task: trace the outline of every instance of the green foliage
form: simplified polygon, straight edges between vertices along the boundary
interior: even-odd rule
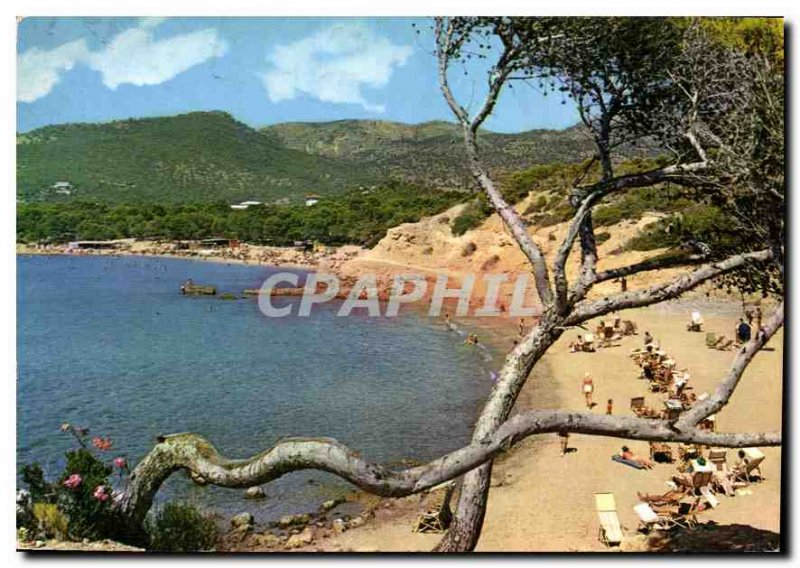
[[[610,204],[598,207],[593,215],[594,225],[599,227],[612,225],[624,220],[638,220],[644,213],[653,211],[668,212],[679,211],[691,206],[694,202],[684,195],[685,191],[680,188],[661,184],[661,185],[630,190],[621,197]]]
[[[710,246],[714,256],[721,256],[735,250],[743,245],[740,234],[732,229],[731,219],[724,211],[716,207],[707,205],[694,203],[682,210],[644,228],[642,232],[629,241],[625,247],[630,250],[646,251],[661,248],[679,248],[689,241],[696,241],[705,243]]]
[[[454,218],[451,224],[451,229],[454,235],[460,236],[470,230],[479,226],[493,211],[485,196],[481,194],[467,204],[458,216]]]
[[[223,112],[195,112],[178,116],[124,120],[101,124],[71,124],[50,126],[17,135],[17,197],[26,202],[88,201],[110,203],[191,203],[288,200],[298,204],[306,193],[329,196],[360,187],[371,187],[386,177],[439,189],[464,189],[475,185],[464,162],[462,135],[455,125],[439,122],[413,126],[379,121],[342,121],[327,123],[280,124],[256,131]],[[535,130],[518,134],[481,133],[481,152],[492,171],[512,171],[539,163],[584,159],[591,151],[589,142],[575,128],[562,131]],[[85,232],[102,232],[95,223],[84,226]],[[69,187],[55,186],[60,182],[70,183]]]
[[[463,134],[458,126],[442,121],[411,125],[382,121],[344,120],[324,123],[286,123],[265,127],[262,132],[290,148],[328,158],[348,161],[358,168],[367,164],[406,182],[420,184],[431,188],[458,189],[473,188],[474,182],[464,159]],[[565,130],[533,130],[516,134],[501,134],[482,130],[479,135],[481,159],[493,174],[516,171],[540,164],[580,161],[587,158],[593,150],[582,128],[570,128]]]
[[[86,200],[110,203],[163,202],[187,203],[223,200],[229,202],[248,200],[271,201],[283,197],[301,201],[305,192],[328,195],[377,180],[377,171],[365,164],[356,166],[290,149],[221,112],[195,112],[172,117],[123,120],[104,124],[70,124],[45,127],[17,136],[17,195],[25,201],[60,201]],[[53,187],[59,182],[69,182],[70,188]],[[86,230],[98,230],[87,225]]]
[[[712,18],[700,18],[700,23],[716,40],[729,47],[749,55],[762,55],[767,57],[779,68],[783,68],[784,56],[784,18],[744,17],[716,17]]]
[[[597,245],[601,244],[605,242],[611,238],[611,234],[610,233],[606,231],[601,231],[603,232],[598,232],[595,234],[595,238]]]
[[[117,528],[117,517],[111,510],[112,498],[112,485],[108,478],[113,470],[88,448],[87,441],[88,429],[75,427],[65,422],[60,430],[71,435],[79,442],[79,448],[66,452],[66,466],[56,482],[49,482],[39,464],[26,465],[21,469],[22,481],[28,486],[31,496],[36,526],[28,526],[40,537],[51,537],[75,539],[113,537]],[[101,452],[112,448],[111,439],[96,437],[91,443]],[[121,474],[127,470],[123,460]]]
[[[204,515],[189,503],[168,502],[164,506],[148,524],[147,529],[151,539],[150,548],[155,551],[178,552],[187,552],[212,550],[215,546],[217,538],[217,530],[213,519]]]
[[[76,474],[80,476],[82,481],[77,487],[65,489],[59,493],[58,506],[66,515],[69,521],[69,536],[78,539],[87,538],[94,539],[101,538],[112,533],[114,524],[110,508],[111,500],[101,501],[94,496],[98,487],[103,487],[108,495],[112,494],[111,486],[107,478],[112,472],[112,468],[105,464],[86,448],[66,452],[67,463],[58,483],[62,488],[69,477]]]
[[[68,535],[69,523],[67,517],[54,503],[35,502],[32,508],[38,534],[47,538],[65,539]]]
[[[44,472],[40,464],[36,463],[23,465],[21,469],[21,474],[22,482],[27,485],[33,502],[43,502],[49,500],[54,494],[54,488],[45,478]]]
[[[175,205],[157,204],[112,205],[78,202],[57,204],[49,203],[19,204],[17,210],[17,238],[19,242],[38,242],[42,241],[65,242],[78,239],[98,239],[132,237],[141,238],[195,239],[219,236],[240,239],[247,242],[289,246],[296,240],[311,239],[328,245],[357,244],[372,245],[385,235],[387,229],[402,223],[418,221],[421,217],[437,213],[463,200],[464,194],[455,192],[434,192],[398,183],[390,183],[385,187],[369,190],[352,190],[333,198],[322,200],[314,206],[296,205],[262,205],[243,210],[233,210],[224,203]]]

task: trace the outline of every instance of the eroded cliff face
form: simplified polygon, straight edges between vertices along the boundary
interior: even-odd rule
[[[389,230],[386,236],[372,249],[353,256],[338,266],[337,271],[345,277],[354,278],[368,272],[376,273],[383,294],[394,275],[402,273],[422,273],[432,282],[437,274],[450,275],[450,286],[455,287],[468,273],[477,276],[472,304],[476,308],[482,301],[487,290],[483,275],[505,275],[507,282],[502,285],[498,302],[509,303],[517,277],[530,273],[530,265],[497,215],[490,216],[484,223],[460,236],[453,235],[451,224],[465,206],[457,205],[449,210],[416,223],[403,224]],[[598,246],[600,270],[637,262],[663,252],[659,250],[644,252],[619,250],[646,225],[659,219],[661,215],[652,214],[635,221],[625,221],[597,231],[607,233],[611,236]],[[531,226],[529,230],[551,264],[568,228],[568,222],[546,227]],[[628,278],[628,289],[634,289],[646,286],[673,276],[677,270],[667,270]],[[618,291],[621,285],[615,282],[607,282],[597,286],[590,295],[601,296]],[[568,276],[574,280],[579,265],[580,253],[576,248],[568,261]],[[531,280],[525,305],[537,304],[537,300]],[[529,197],[516,205],[517,211],[524,212],[533,198]]]

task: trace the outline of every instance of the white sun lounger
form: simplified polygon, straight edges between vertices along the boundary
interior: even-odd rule
[[[597,514],[600,522],[599,536],[599,540],[608,546],[617,546],[623,541],[623,536],[621,527],[617,512],[615,500],[613,493],[594,493]]]

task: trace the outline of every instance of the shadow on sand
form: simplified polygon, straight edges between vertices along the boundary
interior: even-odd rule
[[[779,533],[740,524],[726,525],[717,524],[711,521],[690,530],[685,529],[675,530],[668,534],[660,535],[661,539],[652,534],[648,544],[652,552],[741,552],[778,551],[780,546],[780,537]]]

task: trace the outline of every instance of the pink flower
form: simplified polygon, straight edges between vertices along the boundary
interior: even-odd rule
[[[110,450],[113,444],[110,438],[95,437],[92,441],[93,445],[99,450],[104,451]]]
[[[64,486],[69,489],[76,489],[82,482],[82,477],[78,474],[71,474],[63,483]]]
[[[127,467],[127,463],[125,458],[123,457],[118,457],[113,460],[114,465],[121,469],[125,469]]]
[[[106,491],[105,486],[100,485],[95,488],[93,493],[93,497],[99,501],[104,502],[108,500],[110,496]]]

